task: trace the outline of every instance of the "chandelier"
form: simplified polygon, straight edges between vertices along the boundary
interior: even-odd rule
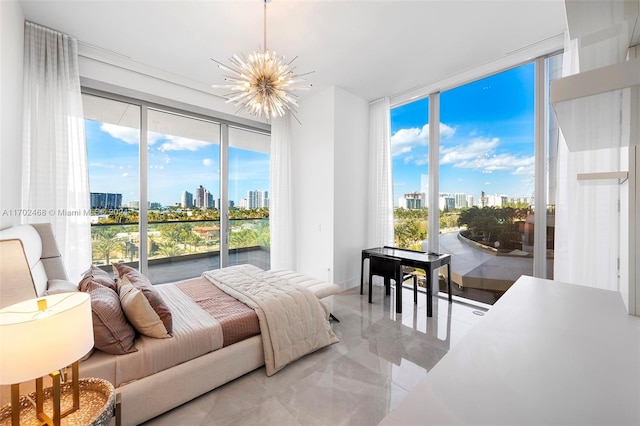
[[[245,112],[258,117],[264,117],[268,122],[272,118],[284,116],[288,111],[300,123],[296,115],[297,99],[296,90],[308,90],[312,86],[302,77],[312,72],[298,75],[295,71],[296,67],[292,65],[297,56],[289,62],[285,62],[285,57],[269,51],[267,47],[267,3],[271,0],[264,0],[264,50],[251,53],[247,58],[244,54],[234,55],[229,59],[231,65],[226,65],[212,58],[221,69],[231,74],[224,77],[228,84],[222,85],[213,85],[214,88],[224,88],[231,91],[226,96],[227,103],[232,102],[236,104],[236,114]]]

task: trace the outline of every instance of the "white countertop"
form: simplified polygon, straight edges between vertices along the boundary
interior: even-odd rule
[[[593,425],[640,424],[640,317],[627,315],[620,293],[522,276],[486,314],[484,318],[441,360],[398,406],[385,417],[379,425],[427,425],[472,424],[539,425],[556,424]]]

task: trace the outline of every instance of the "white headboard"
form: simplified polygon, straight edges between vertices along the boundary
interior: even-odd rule
[[[40,223],[42,224],[22,225],[14,226],[0,231],[0,240],[13,240],[17,239],[21,241],[31,273],[37,296],[43,296],[47,288],[47,284],[49,280],[68,280],[61,256],[56,243],[50,223]]]

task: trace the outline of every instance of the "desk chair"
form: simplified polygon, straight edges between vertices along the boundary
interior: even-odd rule
[[[393,279],[396,286],[396,291],[402,291],[402,283],[408,279],[413,277],[414,295],[414,303],[417,303],[417,275],[410,273],[405,273],[401,264],[401,260],[396,258],[384,257],[373,255],[371,255],[369,259],[369,287],[368,302],[372,304],[372,280],[373,276],[380,276],[384,278],[385,292],[386,295],[390,295],[390,280]]]

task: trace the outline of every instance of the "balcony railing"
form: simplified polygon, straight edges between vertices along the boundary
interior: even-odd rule
[[[200,275],[203,270],[219,268],[220,240],[220,222],[208,220],[189,221],[182,220],[166,222],[149,222],[147,233],[148,262],[151,282],[172,282],[176,276],[175,266],[190,264],[177,278],[187,278]],[[137,267],[139,260],[140,234],[139,223],[124,223],[120,224],[92,224],[91,230],[92,240],[92,262],[110,272],[112,262],[125,263]],[[270,244],[268,217],[258,219],[230,219],[229,250],[230,264],[249,263],[268,269]],[[155,270],[165,270],[164,274],[151,274]],[[170,266],[174,271],[169,272]],[[167,279],[168,274],[173,278]],[[155,280],[152,275],[157,275]]]

